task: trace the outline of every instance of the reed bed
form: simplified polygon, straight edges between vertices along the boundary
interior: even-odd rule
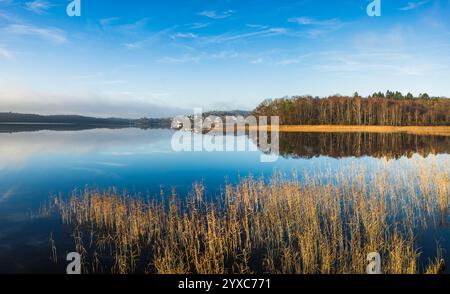
[[[450,136],[450,126],[382,126],[370,125],[366,126],[348,125],[280,125],[278,128],[279,132],[284,133],[404,133],[417,135]],[[260,126],[256,127],[251,127],[240,128],[253,131],[263,130],[264,131],[271,130],[271,126]]]
[[[161,197],[157,200],[119,193],[113,189],[103,192],[87,189],[81,192],[75,192],[69,199],[55,198],[52,207],[59,213],[64,224],[74,228],[75,249],[82,255],[84,273],[222,274],[227,273],[323,274],[358,274],[366,272],[368,252],[379,252],[382,258],[383,273],[396,274],[439,273],[442,269],[444,250],[429,264],[420,264],[421,249],[417,242],[419,233],[434,227],[447,225],[449,214],[449,169],[436,164],[427,164],[417,159],[414,167],[400,173],[385,168],[376,174],[370,174],[363,169],[324,175],[304,175],[300,180],[275,174],[270,180],[249,177],[241,180],[238,184],[225,186],[223,192],[212,200],[208,197],[203,185],[195,184],[190,195],[180,198],[174,193],[168,197]]]

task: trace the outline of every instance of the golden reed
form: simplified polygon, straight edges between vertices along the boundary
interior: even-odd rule
[[[73,226],[76,250],[83,255],[84,273],[132,273],[139,272],[165,274],[187,274],[257,273],[348,274],[365,273],[367,264],[366,257],[369,252],[378,252],[382,255],[382,272],[396,274],[437,273],[442,272],[443,264],[442,253],[427,265],[419,263],[420,248],[417,244],[417,235],[425,230],[438,226],[447,225],[449,213],[449,175],[448,162],[444,166],[430,163],[417,157],[411,167],[400,172],[388,168],[389,162],[376,174],[370,174],[362,168],[355,168],[336,174],[310,176],[304,175],[301,180],[291,180],[278,174],[268,181],[263,179],[245,178],[236,185],[227,185],[221,195],[212,200],[207,200],[203,185],[195,185],[191,194],[181,200],[174,192],[171,197],[151,200],[125,194],[120,195],[113,189],[103,192],[86,189],[83,193],[74,193],[70,199],[55,198],[52,205],[60,214],[64,224]]]

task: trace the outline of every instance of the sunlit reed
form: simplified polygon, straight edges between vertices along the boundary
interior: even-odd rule
[[[89,272],[182,274],[187,273],[211,274],[232,273],[272,273],[339,274],[366,273],[367,253],[380,252],[382,259],[382,272],[398,274],[439,273],[443,266],[443,252],[428,264],[420,264],[421,249],[417,241],[418,234],[432,227],[447,225],[449,213],[449,173],[448,165],[431,164],[423,159],[416,159],[411,167],[401,172],[386,165],[378,174],[368,174],[365,169],[342,170],[340,174],[316,175],[305,175],[298,180],[276,174],[269,180],[250,178],[242,179],[238,184],[225,186],[223,193],[212,200],[207,200],[205,189],[202,185],[194,185],[192,193],[185,197],[179,197],[174,193],[169,197],[145,199],[141,197],[119,193],[113,189],[102,192],[88,189],[65,200],[60,196],[53,206],[60,213],[63,223],[74,227],[75,250],[83,255],[84,271]]]

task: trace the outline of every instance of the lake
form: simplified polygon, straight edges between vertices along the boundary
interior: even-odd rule
[[[0,273],[64,272],[64,265],[51,263],[50,234],[64,248],[70,248],[73,241],[66,236],[71,234],[56,217],[44,218],[33,218],[41,206],[47,202],[51,195],[68,195],[75,189],[93,188],[101,190],[112,187],[148,197],[155,197],[163,192],[170,195],[174,191],[182,197],[191,191],[194,183],[203,183],[211,198],[222,192],[226,183],[236,183],[240,178],[249,176],[270,178],[273,173],[280,173],[287,177],[321,176],[325,172],[337,173],[348,168],[357,169],[362,166],[368,175],[386,169],[400,172],[412,167],[411,162],[418,159],[447,168],[450,161],[450,137],[397,134],[383,134],[333,133],[323,134],[301,133],[280,134],[280,158],[274,163],[261,163],[259,151],[233,152],[174,152],[171,146],[172,130],[155,129],[145,130],[132,128],[118,129],[49,128],[45,130],[1,126],[0,131]],[[442,247],[450,250],[448,221],[438,233],[432,232],[422,236],[423,259],[434,255],[437,238]],[[236,139],[256,147],[256,143],[244,136],[237,136]]]

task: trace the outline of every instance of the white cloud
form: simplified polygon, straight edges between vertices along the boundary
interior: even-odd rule
[[[78,114],[105,117],[126,117],[135,118],[147,116],[148,117],[173,117],[177,115],[185,113],[185,110],[167,103],[167,97],[173,95],[170,93],[166,93],[154,91],[127,91],[126,88],[115,91],[110,89],[110,85],[104,84],[106,91],[95,91],[85,90],[67,93],[66,92],[47,90],[35,90],[27,86],[23,83],[16,83],[11,80],[0,81],[0,109],[7,111],[27,113],[54,114]]]
[[[12,2],[12,0],[0,0],[0,4],[11,4]]]
[[[184,55],[186,56],[176,57],[164,57],[158,60],[157,61],[157,62],[162,63],[173,64],[192,63],[198,63],[201,59],[201,57],[199,56],[194,56]]]
[[[8,22],[17,22],[15,23],[22,21],[16,16],[11,14],[4,11],[0,11],[0,20],[2,20],[2,19]]]
[[[124,45],[127,49],[131,50],[138,49],[142,48],[142,44],[144,43],[141,42],[136,42],[132,43],[125,43]]]
[[[435,64],[426,58],[406,53],[401,51],[383,50],[372,49],[361,53],[351,53],[353,54],[343,53],[331,52],[322,58],[324,62],[316,67],[320,72],[330,72],[341,73],[358,72],[362,73],[366,72],[379,73],[383,73],[400,76],[422,76],[438,70],[444,69],[445,67]]]
[[[179,38],[184,39],[194,39],[198,38],[198,35],[191,33],[177,33],[173,35],[172,38],[175,39]]]
[[[237,52],[224,50],[219,52],[211,53],[202,52],[196,55],[192,54],[185,54],[181,56],[176,57],[168,56],[158,59],[157,62],[162,63],[174,64],[191,63],[198,63],[203,61],[212,60],[221,60],[232,59],[241,57]]]
[[[102,26],[106,26],[110,25],[115,22],[121,19],[119,18],[121,17],[109,17],[111,18],[106,18],[100,19],[100,23]]]
[[[269,27],[265,25],[253,24],[246,24],[247,27],[255,29],[265,29]]]
[[[4,28],[4,32],[11,34],[22,35],[27,35],[39,37],[50,41],[56,43],[65,43],[67,40],[62,31],[58,29],[52,28],[45,28],[28,25],[14,24]]]
[[[278,65],[288,65],[297,64],[301,62],[303,60],[299,59],[293,58],[291,59],[284,59],[276,63]]]
[[[240,40],[240,39],[268,37],[282,35],[287,34],[288,32],[286,28],[269,28],[267,29],[247,32],[231,33],[226,33],[221,35],[210,37],[207,41],[211,43],[223,43],[231,41]]]
[[[260,58],[253,60],[249,63],[254,64],[262,64],[264,61],[264,59]]]
[[[140,49],[150,44],[156,44],[163,38],[170,36],[170,33],[174,33],[169,29],[164,29],[151,35],[147,37],[142,36],[139,40],[136,40],[132,42],[127,42],[122,45],[126,48],[131,50],[136,49]],[[135,35],[134,35],[133,37],[140,37]]]
[[[401,8],[399,8],[399,10],[404,11],[414,10],[417,9],[422,6],[428,3],[428,1],[420,1],[416,2],[408,2],[407,5]]]
[[[198,13],[198,15],[207,17],[213,19],[224,19],[230,17],[234,12],[233,10],[229,10],[221,12],[218,12],[214,10],[215,11],[203,11]]]
[[[125,84],[129,83],[125,80],[103,80],[99,81],[94,82],[99,85],[118,85]]]
[[[0,47],[0,59],[12,59],[14,55],[15,54],[11,51],[5,48]]]
[[[296,17],[294,18],[289,18],[287,21],[291,23],[295,23],[307,29],[306,31],[302,32],[297,32],[297,36],[302,36],[310,38],[317,38],[334,31],[340,29],[345,25],[342,21],[337,18],[321,20],[316,19],[307,17]]]
[[[104,31],[107,35],[116,35],[118,34],[126,36],[137,36],[142,34],[146,31],[149,21],[148,17],[141,18],[131,22],[124,22],[127,20],[122,17],[110,17],[108,18],[103,18],[98,20],[100,29]]]
[[[207,23],[202,23],[199,22],[195,23],[187,24],[187,26],[191,29],[201,29],[209,26],[211,24]]]
[[[52,5],[48,2],[43,0],[34,0],[36,1],[26,2],[25,4],[25,8],[28,10],[37,14],[42,14],[46,12],[51,6]]]
[[[288,22],[295,23],[302,25],[309,26],[307,25],[318,26],[337,26],[341,24],[341,22],[338,18],[323,20],[319,20],[307,17],[297,17],[295,18],[290,18],[289,17]]]
[[[161,143],[171,139],[171,133],[166,130],[155,130],[151,132],[144,132],[138,129],[99,129],[95,130],[87,130],[76,132],[43,132],[17,133],[12,136],[0,134],[0,169],[20,170],[33,158],[42,156],[44,154],[55,153],[84,154],[94,152],[116,157],[128,156],[136,154],[147,154],[149,151],[148,147],[154,147],[152,152],[166,152],[170,151],[170,145]],[[79,161],[74,164],[73,168],[94,172],[102,172],[102,166],[114,166],[119,167],[124,165],[119,160],[109,161],[89,162]],[[3,200],[13,196],[13,188],[3,187],[0,190],[0,205]],[[16,185],[15,188],[18,189],[21,187]]]
[[[122,24],[116,27],[121,31],[127,33],[134,33],[138,31],[143,30],[147,25],[149,20],[146,16],[145,18],[142,18],[134,22],[126,24]]]

